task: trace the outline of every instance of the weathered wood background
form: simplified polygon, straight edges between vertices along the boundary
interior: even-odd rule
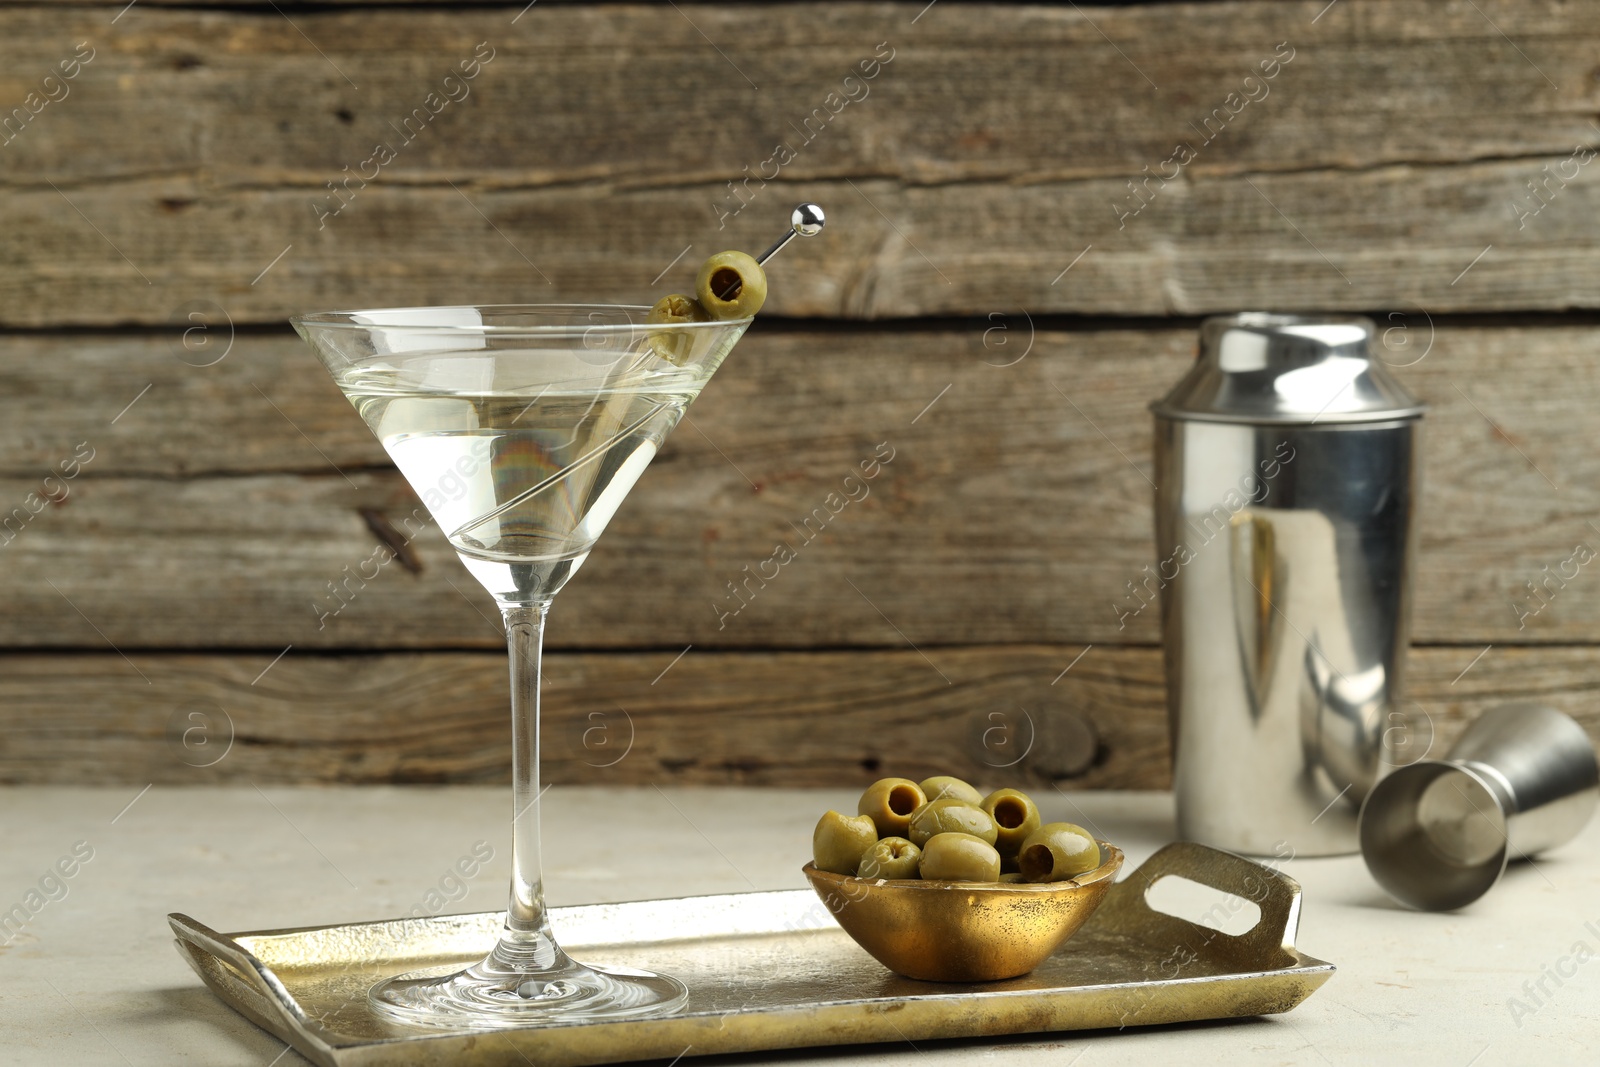
[[[1412,667],[1416,756],[1495,701],[1536,696],[1579,716],[1600,736],[1600,605],[1585,569],[1534,615],[1526,585],[1600,537],[1600,460],[1588,431],[1600,406],[1600,168],[1600,7],[1543,0],[1145,3],[1135,6],[827,3],[367,5],[0,3],[0,309],[0,623],[0,781],[458,781],[505,777],[504,659],[494,612],[433,529],[416,542],[419,570],[389,564],[343,607],[330,593],[419,502],[283,319],[308,307],[584,299],[638,302],[690,284],[697,260],[720,247],[764,247],[801,198],[827,206],[829,229],[774,261],[769,309],[657,460],[551,616],[546,771],[556,781],[824,784],[943,769],[1073,787],[1162,787],[1169,775],[1154,611],[1118,621],[1126,584],[1151,557],[1149,402],[1183,372],[1201,314],[1249,308],[1363,310],[1383,327],[1384,358],[1431,405]],[[878,478],[741,610],[729,591],[874,451],[894,456]],[[476,55],[473,78],[408,140],[400,125]],[[743,183],[784,142],[795,151],[775,180]],[[383,142],[395,151],[374,179],[342,184]]]

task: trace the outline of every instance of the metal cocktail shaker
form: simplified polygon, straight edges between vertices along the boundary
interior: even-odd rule
[[[1188,374],[1152,410],[1155,416],[1157,566],[1141,589],[1160,593],[1179,836],[1250,855],[1322,855],[1356,852],[1358,808],[1381,774],[1386,733],[1404,721],[1399,711],[1408,629],[1422,405],[1393,379],[1370,350],[1374,329],[1369,319],[1250,314],[1210,318],[1201,326],[1198,358]]]

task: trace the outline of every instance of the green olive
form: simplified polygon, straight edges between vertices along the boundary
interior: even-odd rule
[[[856,873],[858,877],[889,879],[915,879],[918,875],[923,850],[903,837],[882,837],[862,855]]]
[[[1003,788],[990,793],[979,806],[992,817],[997,827],[996,847],[1003,857],[1014,857],[1027,837],[1042,824],[1035,802],[1024,793],[1014,788]]]
[[[724,251],[709,257],[702,265],[697,276],[696,291],[700,303],[714,319],[723,320],[746,318],[755,315],[764,303],[767,293],[767,281],[763,270],[753,257],[738,251]]]
[[[1018,854],[1020,872],[1027,882],[1049,882],[1066,880],[1099,867],[1101,862],[1099,846],[1088,831],[1072,823],[1057,822],[1041,825],[1025,839]]]
[[[978,806],[984,797],[978,790],[962,779],[949,776],[935,776],[921,781],[920,786],[929,801],[941,799],[956,799]]]
[[[925,848],[927,840],[940,833],[958,833],[971,835],[992,846],[998,835],[993,819],[979,807],[959,800],[941,799],[924,804],[913,813],[907,835],[913,843]]]
[[[673,294],[662,298],[653,306],[647,316],[647,324],[677,324],[710,321],[710,317],[704,308],[693,298],[680,294]]]
[[[919,871],[924,880],[995,882],[1000,878],[1000,856],[990,843],[968,834],[956,832],[943,832],[931,837],[923,849]]]
[[[873,783],[862,795],[858,803],[858,814],[870,816],[881,836],[902,836],[906,834],[912,813],[928,800],[916,783],[904,778],[883,778]]]
[[[1021,883],[1025,881],[1020,872],[1012,871],[1002,873],[999,877],[998,882],[1005,884],[1010,884]]]
[[[710,315],[695,299],[679,294],[674,294],[663,298],[653,306],[647,316],[647,324],[674,325],[710,321]],[[690,355],[694,340],[694,331],[664,329],[651,331],[649,337],[651,345],[660,357],[681,366]]]
[[[818,821],[813,836],[813,856],[815,865],[818,869],[844,875],[854,875],[863,855],[879,838],[870,816],[847,817],[831,809]]]

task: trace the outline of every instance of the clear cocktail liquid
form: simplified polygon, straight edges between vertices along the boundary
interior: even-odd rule
[[[615,365],[591,366],[583,353],[541,351],[522,358],[424,355],[385,358],[353,369],[341,385],[475,577],[497,596],[515,599],[532,590],[552,596],[581,565],[601,533],[714,368],[681,369],[651,355],[636,355]]]

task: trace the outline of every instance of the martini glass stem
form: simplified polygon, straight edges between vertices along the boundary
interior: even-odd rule
[[[408,973],[380,982],[369,991],[369,1002],[383,1018],[425,1026],[518,1027],[556,1021],[579,1021],[672,1013],[682,1007],[688,996],[686,987],[675,979],[639,970],[590,966],[573,960],[556,944],[543,898],[541,857],[540,702],[542,639],[550,598],[525,600],[500,600],[507,633],[512,697],[513,785],[514,789],[512,871],[508,908],[502,933],[488,957],[455,974]]]
[[[514,804],[512,870],[505,936],[501,948],[517,956],[519,965],[539,970],[555,966],[562,957],[549,931],[543,895],[540,820],[540,693],[543,631],[550,601],[502,603],[508,645],[511,694]]]

